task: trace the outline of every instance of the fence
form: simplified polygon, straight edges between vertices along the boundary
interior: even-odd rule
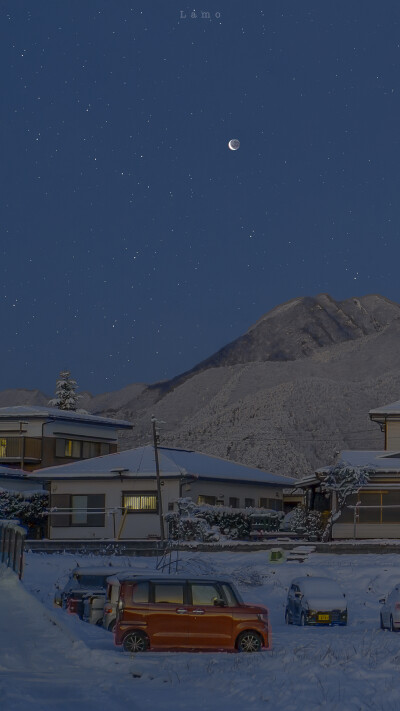
[[[24,528],[19,525],[14,521],[4,520],[0,520],[0,562],[8,567],[12,568],[18,575],[19,579],[22,579],[23,567],[24,545],[26,536],[26,532]]]

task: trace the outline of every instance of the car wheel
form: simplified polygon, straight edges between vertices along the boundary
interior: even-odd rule
[[[300,626],[305,626],[306,624],[306,618],[304,613],[302,611],[300,618]]]
[[[393,618],[391,614],[390,619],[390,631],[395,632],[397,632],[397,629],[394,627]]]
[[[108,629],[109,632],[114,633],[116,624],[116,620],[114,620],[109,624]]]
[[[134,631],[126,635],[123,641],[123,647],[124,651],[132,653],[143,652],[147,650],[149,645],[148,639],[142,632],[138,631]]]
[[[384,623],[383,622],[382,614],[380,614],[380,629],[385,629]]]
[[[292,620],[289,612],[286,608],[285,615],[285,622],[287,625],[292,624]]]
[[[251,653],[260,651],[262,645],[262,641],[260,636],[256,632],[250,631],[243,631],[239,636],[237,642],[237,648],[239,652]]]

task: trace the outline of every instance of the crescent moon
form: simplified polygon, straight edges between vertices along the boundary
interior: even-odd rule
[[[239,149],[240,145],[240,141],[237,139],[232,139],[228,142],[228,146],[230,150],[235,151]]]

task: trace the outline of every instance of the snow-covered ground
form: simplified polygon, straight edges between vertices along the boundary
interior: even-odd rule
[[[62,583],[75,564],[129,566],[141,573],[155,569],[155,558],[139,558],[27,554],[24,578],[22,585],[10,571],[0,570],[0,706],[3,711],[89,711],[133,709],[211,711],[270,708],[276,711],[312,711],[323,708],[327,711],[394,711],[400,708],[400,635],[379,629],[379,599],[400,581],[399,557],[395,554],[369,555],[311,554],[306,562],[269,563],[268,552],[185,553],[181,557],[181,573],[231,574],[246,601],[265,604],[269,607],[273,637],[273,650],[254,655],[214,653],[146,653],[131,657],[113,646],[113,636],[102,629],[85,623],[53,606],[55,583]],[[349,626],[342,628],[305,628],[284,625],[284,610],[287,588],[293,577],[306,574],[336,578],[346,595],[349,613]]]

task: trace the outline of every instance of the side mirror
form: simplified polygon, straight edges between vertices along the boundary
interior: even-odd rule
[[[219,598],[214,598],[213,602],[214,606],[224,607],[225,605],[225,603],[223,599]]]
[[[381,598],[380,600],[379,598],[379,603],[381,604],[385,604],[386,602],[386,598]]]

